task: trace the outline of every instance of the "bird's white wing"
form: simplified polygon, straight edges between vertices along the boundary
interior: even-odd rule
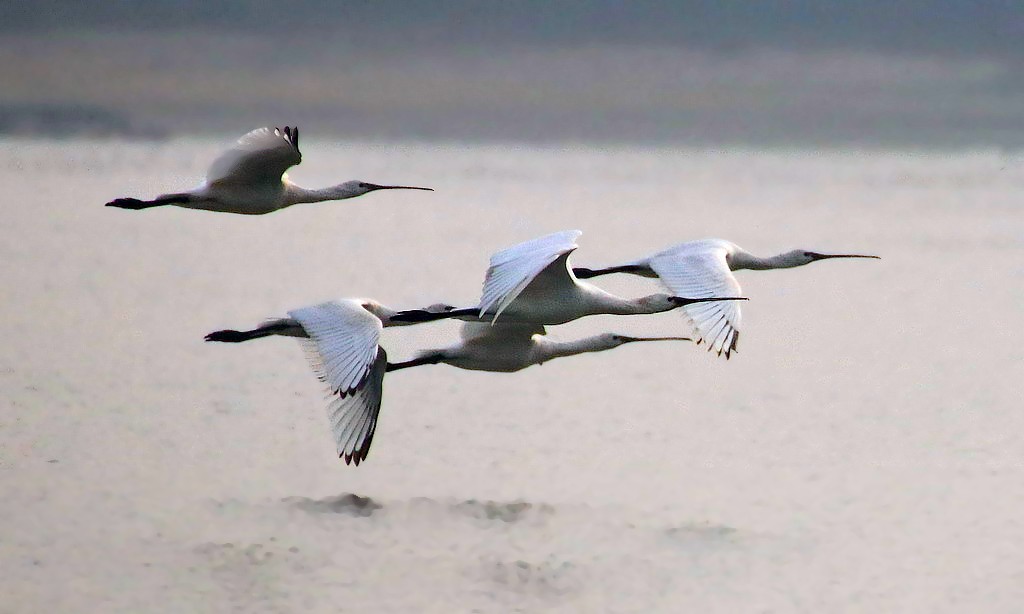
[[[480,316],[493,310],[495,320],[538,275],[562,256],[568,254],[577,248],[576,239],[583,233],[577,229],[555,233],[516,245],[496,253],[490,258],[490,264],[485,278],[480,305]],[[568,270],[563,275],[568,276]]]
[[[350,393],[337,393],[328,406],[328,415],[339,456],[348,464],[353,463],[357,466],[367,457],[376,428],[382,399],[382,387],[387,365],[387,356],[383,348],[378,348],[377,357],[370,369],[362,387]]]
[[[233,147],[222,154],[213,162],[207,172],[207,184],[249,184],[279,181],[287,169],[301,162],[301,155],[298,148],[298,129],[287,128],[283,131],[276,128],[263,127],[252,131],[241,137]]]
[[[494,324],[479,322],[467,321],[462,324],[460,333],[463,340],[468,342],[473,341],[483,341],[498,340],[507,341],[513,339],[529,340],[535,335],[545,335],[546,331],[543,325],[528,323],[515,323],[503,322]]]
[[[739,297],[741,290],[728,265],[726,258],[728,251],[725,246],[711,246],[699,242],[692,244],[684,244],[657,254],[649,259],[649,263],[664,285],[675,295],[692,298],[717,297]],[[737,347],[741,317],[739,301],[723,301],[688,305],[682,308],[695,333],[697,344],[705,343],[720,355],[724,352],[727,359]]]
[[[288,315],[299,323],[310,337],[303,340],[311,366],[319,378],[327,384],[332,394],[338,396],[330,404],[328,412],[339,453],[346,461],[358,463],[366,457],[373,434],[380,406],[382,382],[386,366],[386,355],[379,345],[379,338],[382,327],[381,321],[364,309],[359,301],[334,301],[290,311]]]

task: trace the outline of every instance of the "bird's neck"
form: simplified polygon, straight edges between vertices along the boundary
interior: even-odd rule
[[[358,195],[349,187],[345,184],[341,184],[329,187],[316,189],[309,189],[290,183],[287,186],[287,200],[289,204],[311,203],[345,199]]]
[[[626,299],[595,288],[596,292],[591,293],[597,298],[595,314],[630,315],[637,315],[659,313],[673,309],[677,306],[667,300],[667,295],[661,294],[656,294],[633,299]]]
[[[798,266],[804,263],[794,260],[789,252],[768,257],[759,257],[742,250],[737,249],[729,257],[728,262],[730,269],[735,270],[745,269],[750,270],[764,270],[790,268]]]
[[[614,347],[601,336],[596,336],[567,342],[559,342],[546,339],[538,339],[538,346],[539,362],[543,362],[551,359],[591,352],[598,352],[610,349]]]
[[[392,317],[398,312],[375,301],[371,301],[363,304],[363,308],[379,319],[383,327],[399,326],[407,324],[406,322],[397,321],[393,321]]]

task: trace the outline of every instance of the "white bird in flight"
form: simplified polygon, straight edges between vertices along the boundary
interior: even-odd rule
[[[371,300],[343,299],[287,312],[289,317],[270,321],[251,331],[223,330],[207,334],[206,341],[238,342],[274,335],[297,337],[303,341],[310,364],[320,379],[327,383],[334,398],[327,410],[340,459],[357,466],[366,459],[375,432],[382,399],[383,379],[386,372],[428,364],[446,363],[462,369],[498,372],[514,372],[555,358],[611,349],[634,341],[691,340],[685,337],[632,337],[608,333],[570,342],[556,342],[544,338],[545,330],[542,325],[503,322],[496,325],[474,322],[464,322],[461,342],[446,348],[423,351],[413,360],[388,364],[386,351],[379,344],[379,336],[383,327],[403,324],[391,318],[395,312]],[[434,305],[423,311],[440,313],[452,308],[446,305]]]
[[[695,303],[748,300],[737,296],[703,296],[695,298],[655,294],[634,299],[626,299],[607,292],[591,284],[579,281],[568,264],[568,258],[577,247],[576,240],[582,233],[576,229],[555,233],[519,244],[492,255],[485,279],[479,306],[432,313],[421,310],[403,311],[392,316],[396,321],[422,322],[448,318],[456,318],[471,321],[509,322],[554,325],[565,323],[585,316],[598,314],[629,315],[660,313]]]
[[[719,239],[707,239],[681,243],[646,258],[622,265],[599,269],[573,268],[575,276],[584,279],[614,273],[626,273],[658,279],[672,292],[693,296],[738,297],[742,289],[731,272],[740,269],[761,270],[791,268],[826,259],[839,258],[880,258],[876,256],[853,254],[825,254],[798,249],[769,257],[759,257],[751,254],[731,242]],[[740,305],[735,302],[714,302],[710,303],[684,306],[683,312],[691,323],[698,343],[706,343],[709,351],[714,350],[720,355],[724,353],[727,359],[737,346],[741,316]]]
[[[468,321],[463,323],[461,331],[462,341],[446,348],[421,351],[416,358],[405,362],[388,364],[386,372],[422,365],[442,363],[462,369],[495,372],[515,372],[552,359],[585,353],[609,350],[630,342],[663,341],[669,340],[692,341],[689,337],[634,337],[611,333],[606,333],[569,342],[560,342],[547,339],[545,327],[539,324],[502,322],[495,324]]]
[[[148,201],[131,198],[119,198],[109,202],[105,206],[136,210],[166,205],[212,211],[253,215],[266,214],[292,205],[353,198],[373,191],[389,189],[408,189],[434,191],[430,188],[410,186],[381,185],[355,180],[322,189],[309,189],[298,186],[290,181],[284,171],[301,162],[298,129],[289,127],[282,129],[265,127],[252,131],[241,137],[233,147],[222,154],[210,165],[203,185],[186,192],[165,194]]]
[[[375,431],[380,404],[381,384],[387,362],[386,352],[379,345],[380,332],[385,327],[406,325],[391,318],[395,311],[370,299],[341,299],[289,311],[288,317],[270,320],[255,329],[247,331],[223,330],[207,334],[205,340],[235,343],[274,335],[300,338],[312,367],[319,379],[328,385],[333,398],[327,409],[339,456],[349,463],[357,465],[366,458]],[[453,307],[439,304],[425,308],[425,312],[440,312]]]

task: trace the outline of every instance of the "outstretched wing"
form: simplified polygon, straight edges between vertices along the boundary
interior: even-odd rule
[[[353,463],[357,466],[367,457],[376,428],[382,397],[382,387],[387,365],[387,357],[383,348],[378,348],[378,354],[361,388],[348,394],[338,393],[328,406],[328,415],[339,456],[348,464]]]
[[[665,286],[675,295],[693,298],[716,297],[741,297],[741,290],[727,263],[728,248],[724,245],[710,244],[706,242],[694,242],[680,245],[657,254],[649,259],[649,264]],[[709,351],[714,350],[720,355],[724,352],[727,359],[737,347],[741,317],[740,301],[721,301],[688,305],[682,308],[695,333],[697,344],[707,343]]]
[[[252,131],[241,137],[233,147],[222,154],[212,163],[207,173],[207,184],[248,184],[272,182],[278,182],[287,169],[301,162],[301,156],[298,146],[298,128],[287,127],[283,129],[264,127]]]
[[[576,239],[583,233],[577,229],[555,233],[516,245],[496,253],[491,257],[490,264],[485,278],[480,305],[480,317],[487,313],[494,313],[494,321],[538,275],[577,248]],[[549,272],[553,276],[564,275],[566,283],[572,283],[568,270],[563,264],[558,271],[553,269]]]
[[[291,311],[287,315],[299,322],[310,338],[302,340],[311,366],[319,378],[327,384],[332,395],[336,395],[329,405],[328,412],[339,455],[348,463],[353,462],[357,465],[366,458],[374,432],[381,403],[382,384],[387,361],[385,352],[379,345],[379,338],[382,327],[380,320],[364,309],[359,301],[346,300],[329,302]]]

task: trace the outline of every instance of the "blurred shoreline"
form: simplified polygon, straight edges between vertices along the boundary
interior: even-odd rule
[[[237,135],[261,124],[299,124],[316,134],[362,139],[476,142],[560,143],[564,142],[743,147],[934,149],[1024,148],[1024,86],[1017,57],[976,55],[951,57],[914,52],[862,49],[804,51],[768,46],[722,51],[655,43],[619,44],[576,43],[532,45],[503,42],[478,49],[464,44],[416,46],[358,45],[346,37],[297,37],[286,42],[265,33],[196,28],[172,30],[51,30],[45,34],[0,32],[0,134],[27,136],[123,136],[147,139],[193,134]]]

